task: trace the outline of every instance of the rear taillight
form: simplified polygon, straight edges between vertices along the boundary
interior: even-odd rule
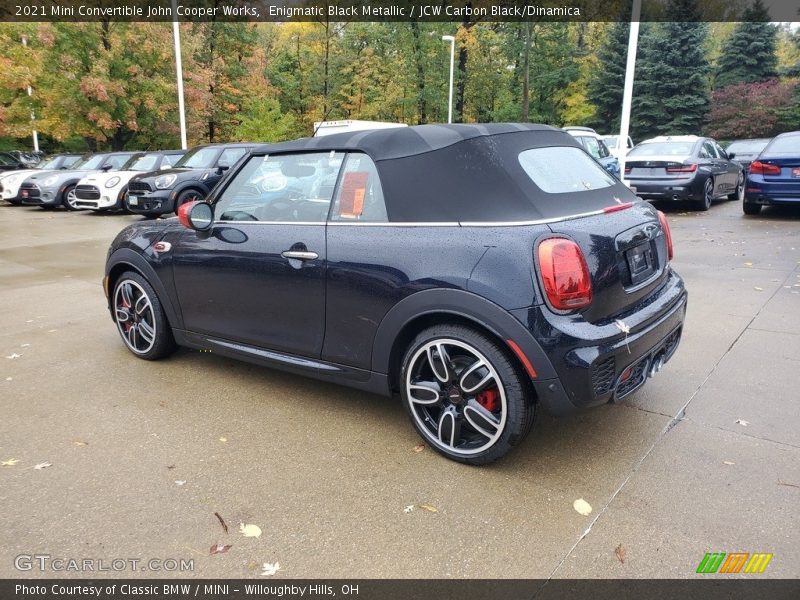
[[[665,238],[667,246],[668,256],[668,260],[672,260],[673,256],[673,243],[672,239],[671,232],[667,219],[665,215],[662,211],[657,211],[660,224],[664,233]]]
[[[667,173],[685,173],[696,172],[698,165],[696,164],[687,164],[689,165],[681,164],[676,164],[674,165],[669,165],[665,168]]]
[[[625,174],[630,174],[632,170],[632,167],[626,165],[624,170]]]
[[[779,166],[767,163],[762,162],[757,160],[757,161],[752,162],[749,168],[749,174],[774,175],[780,175],[781,169]]]
[[[564,238],[549,238],[544,240],[539,244],[538,251],[539,264],[545,293],[552,307],[558,310],[573,310],[587,307],[592,301],[592,286],[587,264],[581,249],[574,241]]]

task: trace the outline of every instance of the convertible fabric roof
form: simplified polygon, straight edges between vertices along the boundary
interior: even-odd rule
[[[304,151],[355,150],[367,153],[373,160],[378,161],[413,156],[441,149],[460,142],[476,138],[523,132],[562,132],[548,125],[509,123],[488,124],[422,125],[417,126],[346,132],[313,138],[306,138],[274,144],[268,144],[254,148],[253,154]]]

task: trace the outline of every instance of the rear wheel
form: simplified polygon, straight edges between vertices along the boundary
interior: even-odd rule
[[[527,435],[533,423],[535,411],[530,383],[503,349],[489,337],[470,328],[458,325],[440,325],[423,330],[411,343],[404,357],[401,372],[401,387],[404,405],[415,428],[438,452],[453,460],[470,464],[484,464],[492,462],[505,455]]]
[[[68,187],[64,190],[62,203],[64,207],[71,211],[79,210],[77,203],[78,200],[75,194],[75,185],[73,185]]]
[[[112,297],[115,323],[125,344],[132,353],[145,360],[157,360],[175,351],[176,345],[164,311],[154,290],[147,280],[137,273],[129,271],[122,274],[115,285]]]
[[[749,215],[759,215],[763,206],[759,204],[749,203],[745,201],[743,204],[743,210],[744,214]]]
[[[696,208],[701,211],[708,211],[711,206],[713,196],[714,184],[713,178],[709,177],[706,181],[703,188],[702,197],[696,204]]]
[[[744,184],[744,178],[745,180],[744,172],[740,172],[737,180],[737,184],[734,192],[728,195],[728,200],[739,200],[742,196]]]

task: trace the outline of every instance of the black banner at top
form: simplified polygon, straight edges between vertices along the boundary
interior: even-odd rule
[[[0,20],[21,22],[62,21],[216,21],[280,22],[291,21],[400,21],[439,22],[546,21],[578,22],[631,20],[631,11],[634,0],[275,0],[3,0],[0,10]],[[748,5],[756,0],[641,0],[641,21],[741,21]],[[773,22],[790,22],[800,18],[800,11],[797,0],[762,0]]]

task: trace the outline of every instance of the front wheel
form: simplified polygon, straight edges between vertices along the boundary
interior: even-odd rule
[[[403,360],[401,372],[401,390],[405,408],[414,426],[424,439],[443,455],[455,461],[476,465],[490,463],[505,455],[527,435],[533,423],[535,411],[530,383],[511,358],[497,343],[482,333],[461,325],[438,325],[424,330],[412,341]]]
[[[147,360],[155,360],[164,357],[173,352],[176,346],[166,315],[154,290],[147,280],[137,273],[129,271],[122,274],[115,285],[112,298],[115,322],[123,341],[130,351],[138,357]]]
[[[189,190],[182,192],[177,198],[175,204],[175,214],[178,214],[179,208],[184,204],[195,201],[201,201],[205,198],[202,194],[195,190]]]
[[[62,203],[64,207],[71,211],[76,211],[81,209],[77,205],[78,200],[75,193],[75,185],[73,185],[68,187],[64,190]]]

